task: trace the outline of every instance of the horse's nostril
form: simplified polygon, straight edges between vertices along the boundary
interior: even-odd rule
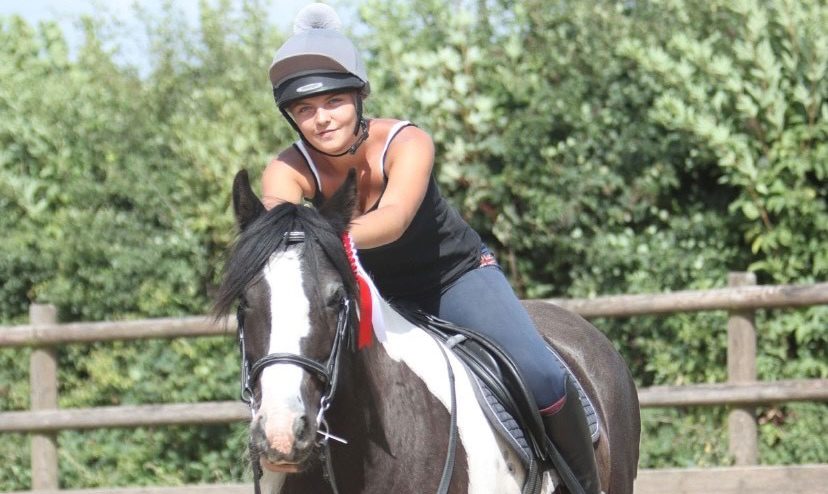
[[[293,427],[294,436],[297,442],[307,440],[308,430],[308,422],[306,416],[303,415],[298,417],[294,420]]]
[[[259,417],[253,421],[250,431],[250,440],[253,445],[261,450],[267,449],[267,440],[262,418],[263,417]]]

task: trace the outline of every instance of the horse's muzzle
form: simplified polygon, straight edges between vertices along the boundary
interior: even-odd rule
[[[280,466],[295,471],[301,470],[303,465],[313,452],[315,447],[314,437],[316,433],[314,424],[302,413],[265,414],[260,411],[254,418],[250,429],[251,443],[263,461],[263,467],[269,470],[276,471]]]
[[[260,459],[260,464],[263,470],[267,470],[272,472],[281,473],[296,473],[300,472],[304,470],[304,464],[284,463],[273,463],[265,459]]]

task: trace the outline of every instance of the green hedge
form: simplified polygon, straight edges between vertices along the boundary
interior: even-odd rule
[[[440,186],[493,247],[522,297],[581,296],[722,287],[729,271],[752,270],[762,283],[806,283],[828,279],[827,212],[828,136],[828,6],[817,0],[722,1],[656,0],[638,2],[517,0],[445,1],[362,0],[354,36],[366,53],[373,91],[366,106],[368,114],[411,119],[435,136]],[[228,197],[231,178],[243,166],[258,175],[272,154],[294,138],[273,104],[264,70],[285,34],[268,23],[265,2],[204,2],[198,27],[181,23],[173,5],[157,16],[144,16],[149,39],[149,70],[124,65],[117,46],[128,34],[103,13],[83,20],[85,39],[71,55],[65,36],[53,21],[33,26],[16,17],[0,18],[0,231],[0,323],[24,323],[30,301],[56,303],[63,321],[141,318],[205,313],[233,229]],[[61,407],[235,398],[237,392],[235,342],[229,337],[187,341],[84,345],[61,348]],[[245,477],[242,426],[61,433],[61,476],[64,487],[223,481]],[[596,321],[624,353],[640,386],[722,381],[725,374],[725,313],[711,313]],[[760,379],[827,377],[828,308],[759,312]],[[641,467],[729,464],[723,409],[646,410]],[[826,429],[824,404],[783,404],[759,408],[761,460],[766,463],[828,462],[827,441],[813,431]],[[1,350],[0,355],[0,411],[28,408],[26,350]],[[0,490],[28,489],[28,454],[25,436],[7,435],[0,452],[15,467],[0,470]]]

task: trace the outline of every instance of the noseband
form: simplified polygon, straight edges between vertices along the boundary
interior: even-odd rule
[[[276,352],[266,355],[252,364],[246,359],[243,310],[240,306],[237,312],[239,345],[241,356],[241,399],[250,407],[252,416],[256,413],[255,395],[253,386],[267,367],[279,364],[295,365],[314,375],[324,384],[325,388],[320,399],[319,411],[316,418],[317,432],[321,437],[317,442],[323,475],[328,481],[334,494],[339,493],[334,475],[331,459],[329,441],[331,439],[347,444],[345,440],[330,434],[324,414],[329,409],[337,387],[341,357],[345,349],[352,341],[349,325],[350,318],[351,302],[346,296],[341,299],[332,350],[326,363],[322,363],[297,354]],[[458,439],[457,422],[457,405],[454,374],[448,357],[442,346],[437,345],[446,362],[450,391],[450,429],[447,454],[437,493],[446,494],[449,490],[454,465],[456,445]],[[260,480],[263,474],[257,453],[251,443],[250,450],[254,479],[254,494],[261,494]],[[305,232],[286,232],[283,237],[286,245],[305,242]],[[353,253],[349,253],[349,260],[358,278]],[[361,313],[360,318],[370,320],[370,314]],[[351,241],[347,234],[344,238],[349,242],[345,245],[346,251]],[[368,286],[361,286],[361,290],[368,290]]]
[[[241,355],[241,400],[249,406],[252,416],[256,411],[255,394],[253,387],[265,369],[278,364],[295,365],[316,376],[325,386],[320,399],[319,410],[316,417],[317,433],[322,437],[316,441],[320,449],[320,458],[322,462],[324,475],[328,479],[335,494],[338,492],[331,467],[328,440],[333,439],[346,444],[346,441],[331,434],[324,414],[329,409],[337,387],[341,357],[349,343],[350,300],[344,296],[340,303],[334,339],[328,361],[322,363],[298,354],[277,352],[266,355],[250,364],[246,356],[244,318],[241,305],[237,311],[238,333],[239,347]],[[257,452],[251,447],[251,461],[254,475],[255,493],[260,494],[260,480],[263,474]],[[287,245],[304,242],[305,238],[304,232],[286,232],[283,238]]]

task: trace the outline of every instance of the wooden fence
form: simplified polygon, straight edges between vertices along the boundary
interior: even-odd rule
[[[730,273],[728,288],[702,291],[686,291],[664,294],[611,296],[592,299],[548,299],[547,302],[565,306],[586,317],[620,317],[714,310],[728,310],[728,383],[652,387],[639,390],[641,407],[665,407],[699,405],[728,405],[732,407],[728,423],[730,447],[736,466],[725,468],[641,470],[636,485],[638,494],[673,493],[824,493],[828,484],[828,464],[788,466],[757,466],[757,426],[753,407],[759,404],[796,401],[828,401],[828,379],[791,380],[768,382],[756,382],[756,332],[753,322],[754,310],[765,308],[789,308],[828,304],[828,283],[779,286],[755,286],[755,279],[750,273]],[[249,411],[239,402],[221,402],[62,409],[57,406],[57,347],[66,344],[156,338],[193,337],[225,334],[225,328],[217,326],[204,317],[110,322],[57,324],[55,307],[34,304],[30,309],[30,325],[0,327],[0,347],[33,347],[30,363],[31,410],[0,413],[0,432],[26,432],[31,434],[32,490],[44,494],[210,494],[214,493],[249,494],[253,489],[248,485],[211,485],[176,487],[60,490],[58,484],[57,431],[122,427],[223,423],[249,419]]]

